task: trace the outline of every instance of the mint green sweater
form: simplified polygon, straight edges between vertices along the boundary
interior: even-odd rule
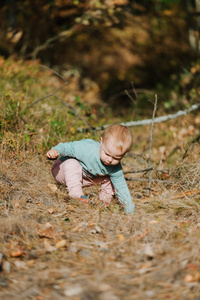
[[[100,176],[109,175],[112,183],[114,187],[114,189],[119,201],[124,205],[124,209],[126,214],[130,214],[134,212],[135,206],[133,202],[125,179],[123,173],[121,163],[119,163],[116,165],[111,165],[107,166],[102,163],[99,155],[100,143],[90,139],[84,139],[80,141],[61,143],[51,149],[57,149],[61,160],[64,161],[70,157],[77,159],[83,168],[86,173],[90,173],[93,176]]]

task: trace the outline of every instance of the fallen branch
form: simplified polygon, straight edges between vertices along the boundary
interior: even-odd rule
[[[178,117],[186,115],[200,108],[200,103],[192,105],[189,109],[179,111],[176,113],[163,116],[157,117],[154,119],[154,123],[158,123],[165,122],[169,120],[178,118]],[[132,121],[124,123],[118,123],[120,124],[129,127],[138,126],[142,126],[149,125],[152,123],[152,119],[144,119],[146,120]],[[109,125],[105,125],[100,127],[93,127],[93,131],[94,130],[98,131],[103,130],[109,126],[110,124]],[[77,131],[80,132],[88,131],[88,129],[80,128],[78,128]]]
[[[36,59],[37,56],[40,51],[45,50],[51,46],[53,42],[57,41],[57,40],[70,37],[72,35],[83,26],[79,24],[76,24],[71,28],[67,30],[63,31],[56,35],[48,39],[42,44],[35,48],[33,52],[29,54],[28,53],[28,57],[32,57],[32,59]]]

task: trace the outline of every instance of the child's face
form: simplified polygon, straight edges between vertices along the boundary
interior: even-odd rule
[[[109,140],[103,141],[101,137],[100,146],[100,152],[99,150],[100,158],[101,160],[104,165],[114,165],[118,164],[123,157],[124,155],[124,153],[120,153],[122,152],[118,150],[115,145],[115,141],[114,138],[111,137]]]

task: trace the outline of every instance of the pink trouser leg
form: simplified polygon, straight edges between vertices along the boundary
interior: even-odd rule
[[[74,197],[79,197],[84,194],[83,193],[82,187],[83,183],[82,178],[82,167],[79,162],[75,159],[67,159],[67,160],[63,162],[60,160],[58,160],[53,164],[52,169],[52,173],[57,182],[61,184],[66,185],[67,188],[69,193],[69,196]]]
[[[91,186],[92,185],[96,185],[100,183],[101,183],[100,194],[99,193],[99,198],[101,201],[109,203],[111,200],[114,194],[114,189],[109,176],[100,176],[92,180],[83,178],[83,187]]]
[[[92,180],[88,178],[83,178],[83,171],[82,167],[79,162],[75,159],[67,159],[66,161],[62,162],[60,159],[56,160],[52,167],[52,173],[57,182],[66,186],[71,197],[79,197],[84,194],[82,189],[83,187],[87,187],[101,183],[101,185],[99,197],[100,200],[108,203],[110,202],[114,194],[114,189],[109,176],[100,176]]]

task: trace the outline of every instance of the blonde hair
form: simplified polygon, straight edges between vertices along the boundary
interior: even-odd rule
[[[115,139],[116,148],[118,149],[124,154],[130,151],[132,147],[133,143],[133,136],[131,130],[125,126],[118,124],[115,124],[108,126],[104,131],[101,136],[103,143],[112,137]]]

